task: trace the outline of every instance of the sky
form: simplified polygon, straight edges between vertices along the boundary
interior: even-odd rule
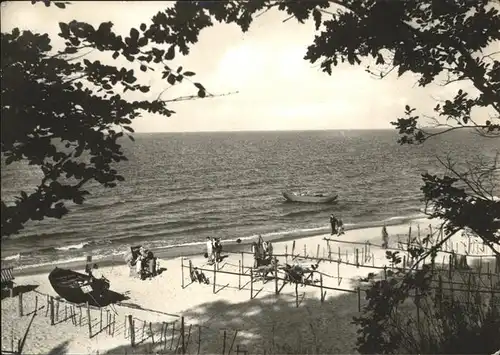
[[[210,93],[221,94],[234,92],[238,93],[216,98],[174,103],[170,107],[177,113],[169,118],[145,113],[133,122],[132,127],[138,132],[233,131],[254,130],[391,129],[390,122],[402,116],[405,104],[421,108],[423,112],[430,113],[436,104],[435,98],[448,97],[460,87],[456,85],[444,87],[436,85],[425,88],[416,87],[417,76],[406,74],[399,78],[395,74],[379,80],[367,73],[364,66],[341,66],[334,68],[331,77],[320,71],[318,67],[303,59],[308,45],[314,40],[315,30],[312,21],[302,25],[293,20],[282,22],[287,17],[285,13],[270,11],[256,19],[250,30],[244,35],[236,25],[218,24],[202,32],[198,43],[192,47],[188,56],[176,58],[171,62],[173,67],[181,66],[198,74],[193,79],[202,83]],[[102,22],[110,21],[114,23],[114,30],[123,35],[127,35],[131,27],[137,27],[142,23],[148,23],[153,15],[169,6],[168,2],[154,2],[126,1],[73,2],[63,10],[54,6],[46,7],[40,3],[32,5],[30,1],[2,2],[1,19],[1,32],[9,31],[15,27],[49,34],[55,47],[63,44],[58,35],[60,22],[68,22],[74,19],[90,23],[96,27]],[[161,80],[161,73],[141,73],[140,79],[152,86],[151,95],[157,96],[166,86],[165,80]],[[180,87],[169,89],[162,97],[167,99],[197,93],[191,85],[183,83]],[[88,59],[99,58],[99,53],[90,53]],[[487,114],[481,112],[481,118],[487,119]]]

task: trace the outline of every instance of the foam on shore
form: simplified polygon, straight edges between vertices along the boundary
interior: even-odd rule
[[[54,265],[66,268],[84,268],[86,261],[86,255],[65,259],[53,260],[41,263],[30,265],[22,265],[18,266],[15,262],[21,259],[23,255],[19,255],[9,256],[2,259],[2,266],[15,266],[15,275],[25,275],[50,272]],[[205,251],[205,241],[169,245],[156,248],[148,246],[148,243],[143,244],[147,247],[158,257],[164,259],[170,259],[181,256],[187,256],[202,255]],[[397,216],[381,221],[375,221],[356,224],[345,224],[345,231],[356,231],[374,228],[380,228],[384,225],[389,226],[394,226],[416,224],[429,224],[429,220],[422,218],[422,214],[408,216]],[[274,243],[283,242],[298,239],[308,238],[326,234],[331,230],[327,227],[319,227],[315,228],[299,229],[262,234],[263,238]],[[125,263],[123,256],[128,249],[126,245],[120,251],[112,252],[106,255],[91,253],[93,261],[97,262],[103,266],[111,266],[124,265]],[[226,239],[222,241],[225,250],[235,252],[243,250],[247,250],[249,245],[253,242],[258,240],[259,234],[238,238]],[[88,243],[81,243],[59,248],[60,250],[80,249],[85,247]],[[237,243],[237,239],[241,239],[241,243]]]

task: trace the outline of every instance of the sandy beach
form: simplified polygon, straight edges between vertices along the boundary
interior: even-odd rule
[[[12,344],[16,347],[33,316],[33,320],[23,351],[30,354],[123,353],[143,353],[151,350],[173,353],[183,345],[180,330],[183,316],[185,333],[184,344],[186,353],[254,353],[262,353],[272,348],[276,353],[305,352],[312,349],[325,352],[354,353],[355,329],[351,323],[352,317],[358,313],[359,302],[364,304],[364,294],[358,300],[357,279],[371,272],[380,273],[380,268],[388,264],[384,250],[378,246],[381,242],[381,231],[379,227],[347,231],[341,238],[325,234],[273,244],[275,254],[291,255],[294,243],[294,261],[291,256],[278,258],[280,264],[297,262],[309,266],[316,262],[303,257],[324,258],[319,264],[323,287],[336,288],[327,290],[322,303],[320,287],[298,286],[298,308],[294,285],[286,284],[276,296],[276,282],[257,280],[250,284],[250,270],[254,260],[250,254],[230,253],[219,265],[215,285],[213,268],[202,255],[159,260],[159,267],[165,270],[153,279],[141,280],[129,276],[129,268],[125,265],[106,266],[101,269],[102,274],[110,280],[112,290],[122,295],[127,299],[101,310],[90,309],[92,329],[90,338],[86,308],[74,307],[59,301],[55,325],[50,325],[50,316],[47,307],[47,296],[57,296],[47,279],[47,272],[16,276],[15,285],[26,291],[22,297],[23,316],[19,316],[19,297],[2,297],[2,350],[11,350]],[[398,248],[407,240],[410,225],[414,236],[420,228],[421,238],[428,233],[429,220],[419,220],[409,223],[389,227],[390,248]],[[458,236],[445,246],[445,250],[469,254],[471,259],[492,253],[475,240],[467,241]],[[190,283],[188,263],[203,269],[211,284]],[[130,346],[129,314],[134,321],[135,347]],[[238,273],[241,263],[246,274],[241,277],[223,272]],[[447,260],[447,254],[443,253],[436,260]],[[355,264],[357,253],[359,266]],[[37,303],[37,314],[33,315]]]

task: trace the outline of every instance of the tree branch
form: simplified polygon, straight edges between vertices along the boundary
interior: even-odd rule
[[[166,100],[161,100],[161,101],[166,103],[171,102],[190,101],[189,100],[203,99],[202,98],[196,95],[189,95],[187,96],[183,96],[172,99]],[[204,98],[211,98],[222,97],[240,93],[237,91],[234,92],[232,92],[221,94],[212,94],[208,93]]]

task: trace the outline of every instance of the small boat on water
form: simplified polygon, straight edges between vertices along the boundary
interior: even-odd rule
[[[56,267],[49,275],[48,277],[51,284],[54,289],[61,297],[70,302],[77,303],[84,303],[88,302],[91,304],[100,303],[99,301],[103,298],[109,289],[110,285],[109,281],[104,278],[98,279],[92,278],[88,275],[71,270]]]
[[[332,203],[336,201],[338,195],[334,194],[327,195],[321,194],[299,194],[291,192],[285,191],[282,193],[286,200],[291,202],[314,203]]]

